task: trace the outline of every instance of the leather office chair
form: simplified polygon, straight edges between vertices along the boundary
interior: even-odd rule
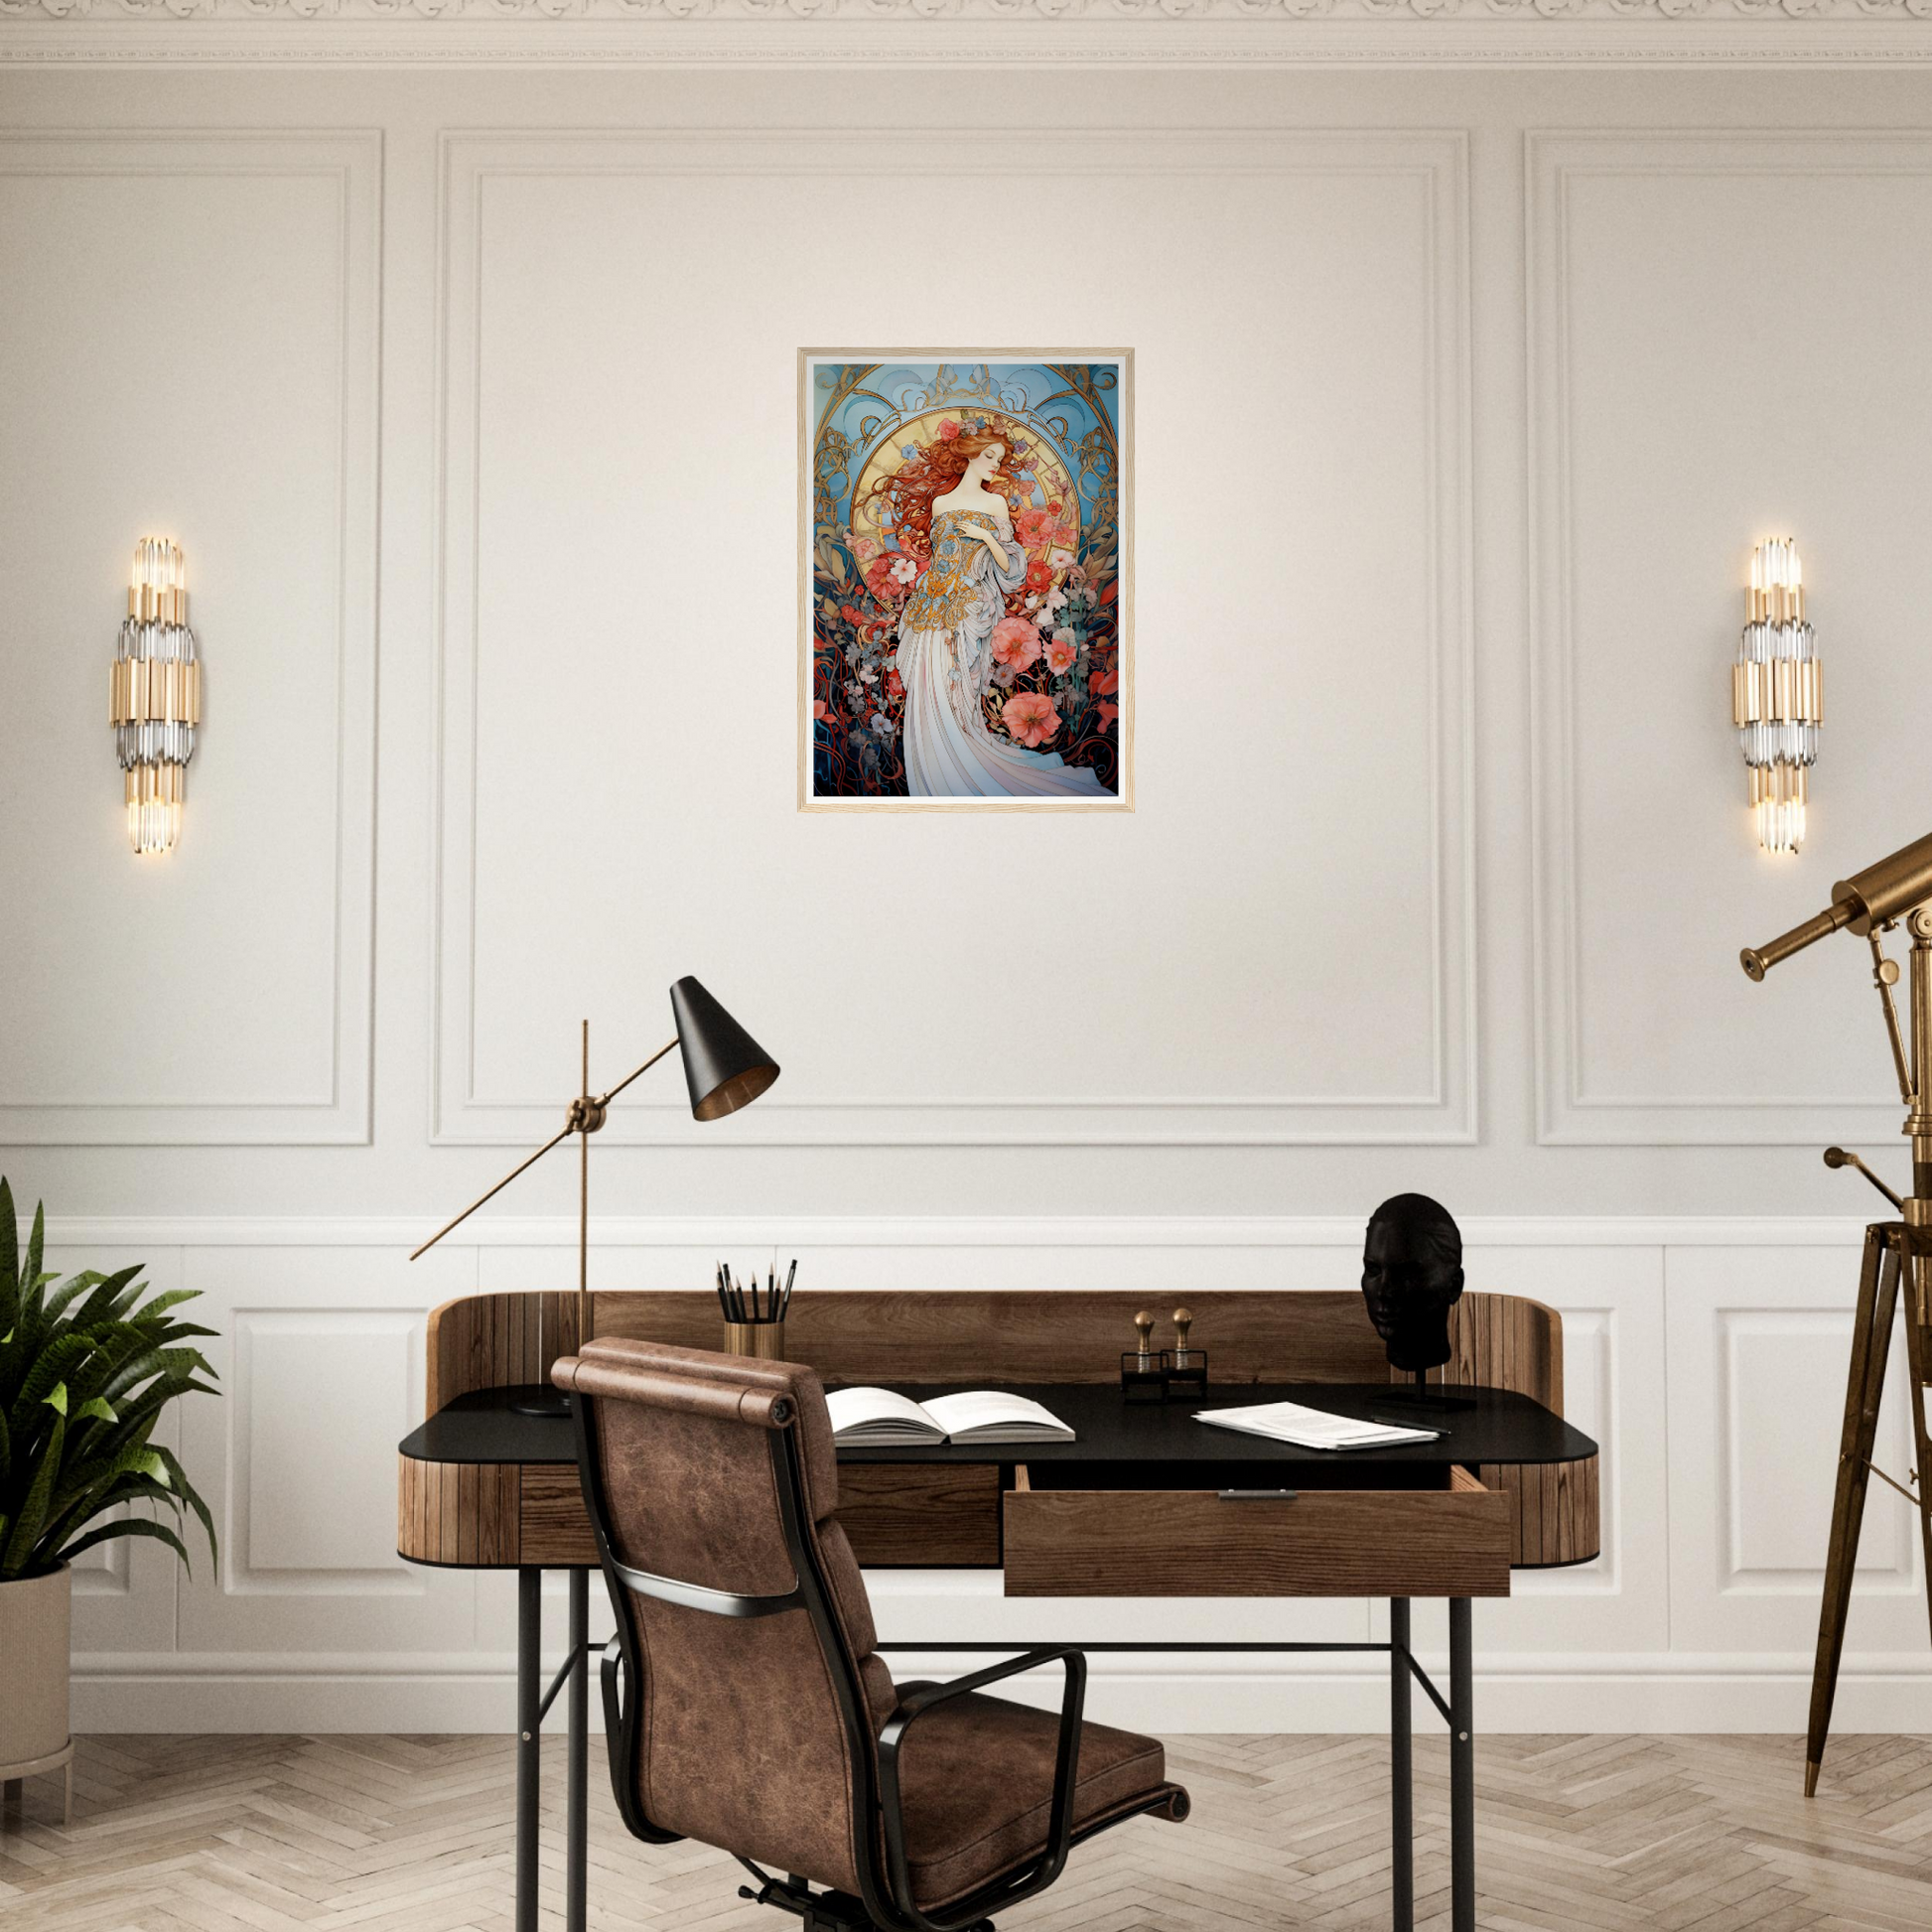
[[[759,1882],[747,1895],[821,1926],[883,1932],[959,1932],[1052,1884],[1072,1845],[1137,1814],[1183,1819],[1188,1795],[1167,1779],[1159,1741],[1082,1721],[1086,1659],[1075,1649],[1039,1650],[947,1683],[896,1686],[881,1657],[861,1572],[837,1523],[838,1471],[822,1387],[810,1368],[650,1343],[607,1339],[557,1362],[552,1379],[573,1396],[582,1482],[618,1620],[602,1669],[611,1769],[618,1808],[628,1830],[649,1844],[693,1838],[734,1855]],[[1063,1666],[1065,1691],[1058,1719],[983,1693],[983,1687],[1052,1660]]]

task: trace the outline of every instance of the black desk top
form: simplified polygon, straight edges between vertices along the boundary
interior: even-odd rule
[[[839,1449],[841,1462],[1015,1464],[1121,1462],[1223,1464],[1248,1463],[1461,1465],[1574,1461],[1596,1453],[1596,1444],[1524,1394],[1461,1387],[1448,1393],[1469,1404],[1433,1417],[1413,1392],[1393,1385],[1291,1384],[1214,1387],[1204,1403],[1128,1404],[1115,1384],[1014,1385],[1014,1392],[1037,1400],[1077,1433],[1074,1442]],[[459,1397],[405,1438],[399,1447],[403,1456],[436,1462],[557,1464],[575,1462],[574,1431],[568,1419],[524,1416],[510,1409],[511,1391],[495,1388]],[[1193,1421],[1197,1409],[1247,1406],[1286,1399],[1339,1414],[1442,1429],[1438,1440],[1367,1450],[1331,1451],[1309,1449]],[[902,1392],[921,1402],[958,1390],[934,1385],[895,1384]]]

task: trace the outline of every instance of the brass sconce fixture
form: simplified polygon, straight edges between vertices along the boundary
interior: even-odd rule
[[[1822,672],[1813,627],[1806,619],[1801,564],[1794,540],[1770,539],[1757,545],[1752,554],[1744,625],[1732,671],[1732,714],[1748,773],[1750,798],[1760,844],[1767,852],[1797,852],[1805,835],[1809,768],[1816,759],[1822,711]]]
[[[201,713],[201,669],[195,635],[188,625],[184,559],[180,548],[168,539],[144,538],[136,546],[128,596],[128,614],[120,629],[111,671],[110,712],[124,783],[128,831],[136,854],[167,853],[179,838],[185,792],[185,768],[194,752]]]

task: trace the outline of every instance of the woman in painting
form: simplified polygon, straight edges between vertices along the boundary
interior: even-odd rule
[[[875,483],[901,551],[931,558],[899,616],[897,664],[904,687],[903,753],[908,792],[915,796],[1111,798],[1094,770],[1066,764],[1057,753],[1027,749],[991,731],[981,706],[991,678],[993,639],[1003,620],[1032,634],[1032,625],[1006,618],[1005,597],[1025,582],[1028,555],[1013,536],[1011,502],[1023,486],[1007,467],[1012,441],[991,424],[974,433],[947,423],[934,442],[915,452],[898,471]]]

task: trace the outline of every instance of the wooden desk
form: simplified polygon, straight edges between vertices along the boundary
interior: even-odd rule
[[[1453,1312],[1448,1381],[1468,1404],[1440,1419],[1445,1436],[1429,1444],[1338,1456],[1200,1427],[1188,1406],[1128,1407],[1118,1394],[1118,1358],[1136,1307],[1159,1298],[1085,1292],[1050,1294],[809,1294],[793,1305],[786,1353],[817,1368],[828,1384],[1013,1386],[1037,1394],[1077,1431],[1074,1444],[841,1451],[840,1518],[863,1565],[1001,1569],[1007,1596],[1388,1596],[1392,1631],[1388,1644],[1098,1644],[1093,1649],[1376,1650],[1391,1658],[1394,1927],[1413,1926],[1412,1817],[1409,1794],[1411,1681],[1420,1680],[1450,1725],[1453,1932],[1474,1929],[1471,1598],[1507,1594],[1513,1568],[1586,1562],[1598,1553],[1596,1446],[1562,1422],[1562,1327],[1555,1311],[1521,1298],[1466,1294]],[[569,1927],[583,1926],[588,1573],[598,1562],[578,1486],[570,1425],[513,1413],[509,1391],[545,1378],[551,1360],[576,1348],[573,1296],[480,1295],[444,1305],[430,1315],[428,1420],[400,1446],[398,1553],[418,1563],[519,1571],[518,1928],[536,1926],[536,1740],[549,1699],[571,1687]],[[1294,1397],[1360,1414],[1393,1411],[1399,1394],[1358,1294],[1185,1293],[1218,1404]],[[711,1294],[621,1292],[593,1296],[593,1332],[716,1348],[721,1322]],[[571,1572],[571,1656],[545,1699],[537,1679],[542,1569]],[[1410,1655],[1410,1598],[1449,1598],[1451,1695],[1444,1700]],[[1230,1488],[1291,1491],[1275,1501],[1222,1501]],[[1024,1649],[967,1642],[918,1648]]]

